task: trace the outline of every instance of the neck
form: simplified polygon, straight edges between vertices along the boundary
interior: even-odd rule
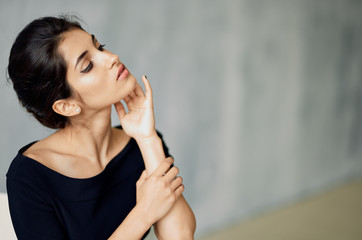
[[[72,154],[81,155],[94,162],[99,162],[102,166],[109,157],[109,153],[111,148],[112,139],[111,112],[111,106],[107,109],[94,113],[89,113],[83,112],[75,119],[71,119],[70,124],[63,129],[56,132],[64,141],[64,145],[68,152]]]

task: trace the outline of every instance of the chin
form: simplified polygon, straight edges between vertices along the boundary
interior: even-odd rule
[[[130,77],[130,83],[131,81],[133,85],[133,89],[135,89],[137,85],[137,80],[131,73],[129,77]]]
[[[130,74],[127,78],[127,82],[122,86],[123,90],[122,92],[126,95],[123,98],[127,96],[132,92],[134,91],[137,85],[137,81],[135,77],[134,76]]]
[[[127,89],[129,90],[129,94],[130,93],[135,90],[135,89],[137,85],[137,79],[132,75],[130,76],[129,77],[129,78],[127,82]]]

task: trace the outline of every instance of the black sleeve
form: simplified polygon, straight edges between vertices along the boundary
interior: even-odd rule
[[[44,197],[28,184],[7,178],[7,192],[11,217],[15,232],[19,240],[32,240],[36,239],[39,240],[52,239],[57,240],[64,239],[68,239],[56,214],[53,207],[44,199]]]

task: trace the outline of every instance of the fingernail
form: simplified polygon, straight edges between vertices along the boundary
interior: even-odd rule
[[[145,74],[145,78],[148,80],[147,76]]]

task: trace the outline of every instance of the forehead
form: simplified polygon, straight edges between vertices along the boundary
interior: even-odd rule
[[[92,36],[88,33],[85,31],[79,29],[75,29],[68,32],[64,33],[63,38],[59,46],[59,50],[60,52],[63,56],[68,65],[74,65],[78,57],[91,46],[92,46]]]

